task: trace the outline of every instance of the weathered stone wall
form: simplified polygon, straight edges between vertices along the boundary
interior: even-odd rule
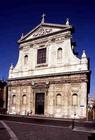
[[[8,109],[9,113],[23,114],[27,114],[31,112],[35,115],[35,97],[36,93],[45,93],[45,100],[44,115],[48,116],[61,117],[68,118],[72,118],[74,117],[74,113],[76,113],[76,118],[84,118],[86,117],[86,113],[87,95],[87,75],[85,74],[75,74],[73,75],[69,75],[53,77],[42,77],[34,79],[28,79],[9,81],[9,91],[8,98],[9,102]],[[75,92],[78,96],[78,104],[77,106],[73,106],[72,101],[72,96]],[[22,104],[22,96],[26,94],[27,100],[25,105]],[[14,105],[12,105],[12,96],[15,95],[16,95],[16,104]],[[57,105],[57,95],[60,94],[61,96],[60,105]]]
[[[57,117],[72,118],[76,117],[77,118],[85,118],[86,116],[87,96],[88,93],[87,88],[88,90],[89,77],[88,60],[85,51],[83,51],[81,58],[78,58],[74,52],[74,46],[71,39],[72,37],[72,26],[68,23],[64,25],[51,24],[43,23],[45,24],[40,24],[32,31],[23,37],[23,35],[19,41],[18,41],[20,46],[19,47],[19,54],[18,61],[15,67],[12,64],[9,71],[8,92],[8,111],[9,113],[20,114],[27,114],[31,112],[32,110],[32,114],[35,115],[35,103],[36,93],[44,93],[45,97],[44,106],[44,115],[49,116]],[[37,64],[37,57],[38,49],[42,49],[40,48],[45,48],[46,52],[46,61],[45,63]],[[78,105],[74,105],[72,100],[76,100],[71,98],[76,98],[77,104]],[[27,56],[27,63],[25,63],[25,56]],[[58,50],[61,50],[60,55]],[[74,95],[75,93],[75,97],[73,97]],[[24,104],[23,102],[24,99]]]

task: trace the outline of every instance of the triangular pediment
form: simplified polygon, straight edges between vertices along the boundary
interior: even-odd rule
[[[61,30],[57,28],[44,27],[42,26],[40,27],[33,33],[28,37],[27,38],[27,39],[31,39],[37,37],[43,36],[48,34]]]
[[[69,27],[65,25],[52,24],[48,24],[44,23],[45,24],[40,24],[35,28],[27,34],[25,36],[21,37],[21,39],[17,42],[21,43],[19,42],[23,42],[36,38],[43,36],[42,37],[46,35],[50,35],[49,34],[58,32],[62,30],[70,28],[70,25]]]

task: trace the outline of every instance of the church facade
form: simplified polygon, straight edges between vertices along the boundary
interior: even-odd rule
[[[41,23],[26,35],[22,36],[18,42],[19,46],[19,54],[18,61],[15,67],[12,64],[9,71],[8,86],[8,114],[17,114],[26,115],[31,113],[33,115],[43,115],[49,117],[72,118],[74,117],[79,118],[86,118],[87,114],[87,104],[89,84],[89,71],[88,60],[85,51],[83,51],[81,58],[78,58],[74,51],[74,46],[72,42],[73,27],[69,23],[68,19],[64,25],[47,23],[44,22],[44,18],[43,16]]]

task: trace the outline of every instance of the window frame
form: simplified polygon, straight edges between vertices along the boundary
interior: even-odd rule
[[[35,67],[37,68],[42,67],[47,67],[49,65],[47,64],[48,58],[48,47],[44,45],[40,45],[42,46],[37,47],[36,52],[36,63]],[[46,50],[46,59],[45,63],[39,63],[38,65],[37,60],[38,54],[37,56],[38,50],[43,49],[45,48]]]
[[[62,52],[63,50],[60,46],[57,50],[57,59],[62,59]],[[59,55],[60,53],[61,51],[61,55]]]
[[[27,98],[26,94],[23,94],[22,97],[22,105],[26,105],[27,103]],[[23,98],[25,97],[26,99]],[[26,102],[23,101],[25,100]]]
[[[42,64],[46,64],[47,59],[46,58],[47,58],[47,50],[46,47],[39,48],[37,49],[37,65],[42,65]],[[44,50],[42,51],[42,50]],[[41,51],[42,51],[42,52]],[[44,52],[43,52],[44,51]]]
[[[24,55],[24,65],[27,65],[28,61],[28,55],[26,55],[28,54]]]
[[[62,104],[62,96],[59,92],[56,96],[56,106],[61,106]],[[58,97],[60,97],[60,103],[59,103],[58,99],[59,101]]]
[[[15,105],[16,103],[16,95],[14,95],[16,94],[12,95],[12,105]]]
[[[72,96],[72,106],[78,106],[78,94],[77,93],[73,93]],[[76,99],[77,100],[74,99],[75,97]],[[74,100],[75,100],[75,101],[74,102]]]

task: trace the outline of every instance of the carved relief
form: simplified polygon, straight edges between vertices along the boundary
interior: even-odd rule
[[[33,34],[33,37],[37,37],[48,34],[48,33],[52,32],[52,29],[50,28],[40,28],[37,32]]]

